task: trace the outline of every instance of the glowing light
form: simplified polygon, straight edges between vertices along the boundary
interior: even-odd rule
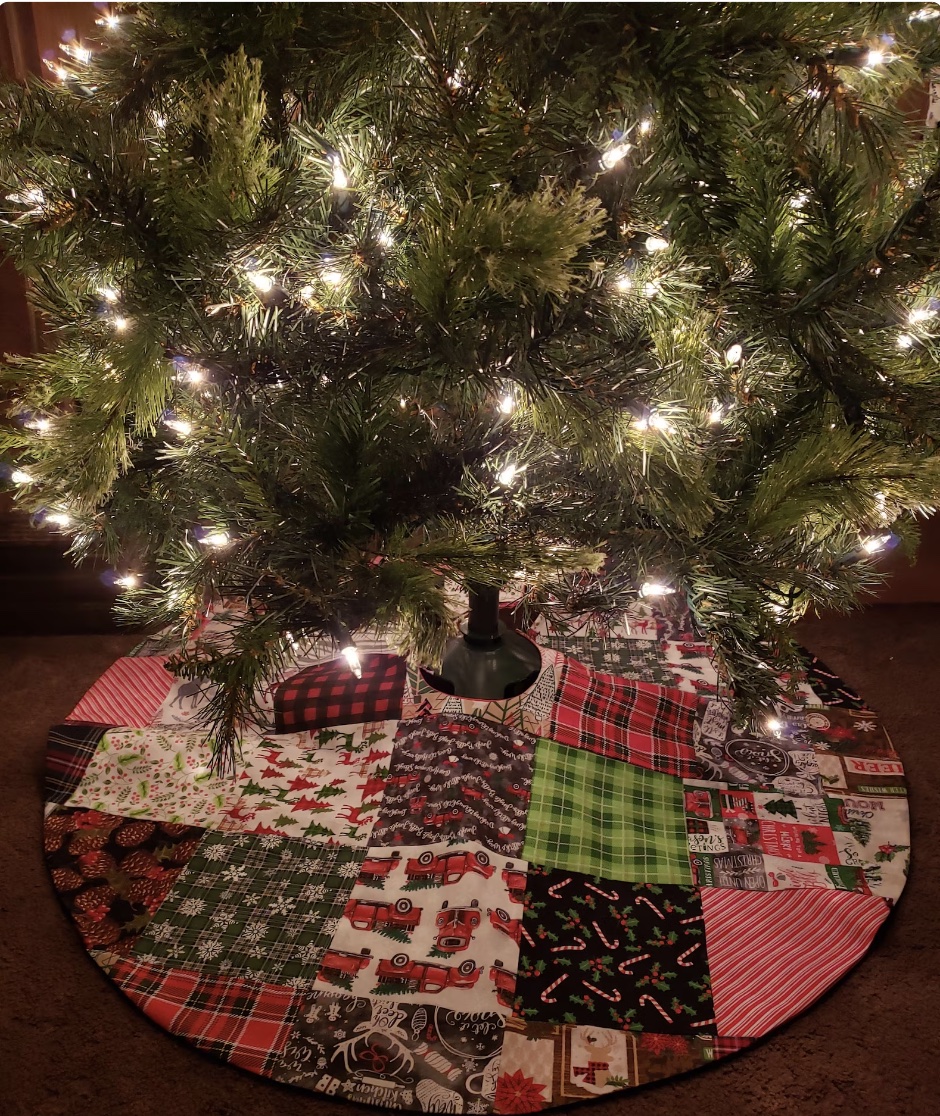
[[[139,584],[140,580],[139,575],[132,573],[128,573],[115,579],[115,584],[121,588],[126,589],[135,589]]]
[[[110,30],[114,30],[120,25],[120,17],[115,14],[108,14],[96,20],[96,24],[100,26],[105,26]]]
[[[380,246],[387,249],[393,247],[395,243],[394,237],[390,231],[386,229],[383,229],[378,232],[376,236],[376,240]]]
[[[47,524],[64,528],[69,526],[73,521],[71,516],[66,512],[49,512],[44,518],[44,523]]]
[[[31,420],[25,423],[26,428],[33,430],[41,434],[45,434],[50,431],[52,424],[51,418],[43,417],[39,417]]]
[[[936,8],[929,8],[925,7],[920,9],[909,15],[908,22],[928,22],[940,18],[940,9]]]
[[[648,298],[654,298],[661,290],[661,285],[658,280],[652,280],[645,283],[643,290],[644,295]]]
[[[621,292],[626,292],[632,289],[633,285],[633,280],[629,275],[623,274],[618,277],[614,282],[614,287]]]
[[[511,463],[506,466],[498,473],[497,478],[498,482],[503,486],[508,487],[512,485],[518,472],[518,467],[515,463]]]
[[[800,192],[792,197],[788,203],[790,208],[798,211],[803,209],[809,199],[809,195],[805,192]]]
[[[867,54],[864,68],[873,68],[883,64],[888,60],[890,56],[880,49],[870,49]]]
[[[346,661],[351,671],[357,679],[362,677],[362,670],[360,658],[357,648],[353,644],[349,644],[341,649],[341,654]]]
[[[407,399],[402,396],[399,401],[400,407],[404,410],[407,406]]]
[[[91,60],[92,52],[88,49],[77,42],[69,43],[60,42],[59,47],[69,57],[82,64],[86,64]]]
[[[302,287],[299,293],[300,298],[305,301],[310,301],[313,297],[315,293],[314,286],[307,284]]]
[[[724,413],[722,405],[715,403],[709,413],[709,422],[713,424],[717,424],[722,422],[724,418]]]
[[[167,122],[167,118],[162,114],[155,112],[152,117],[154,125],[161,130],[165,129]]]
[[[330,160],[332,167],[332,185],[335,190],[347,190],[349,183],[349,179],[342,165],[340,157],[337,153],[330,156]]]
[[[203,536],[201,540],[204,545],[214,549],[223,549],[229,545],[231,541],[229,534],[225,531],[218,531],[209,533]]]
[[[97,292],[103,300],[111,304],[114,304],[118,302],[120,298],[120,292],[115,288],[108,286],[98,288]]]
[[[928,320],[936,315],[936,311],[932,309],[924,307],[912,309],[909,313],[908,318],[909,324],[914,325],[921,323]]]
[[[268,275],[260,271],[252,270],[245,273],[247,278],[260,293],[269,293],[274,287],[274,280]]]
[[[514,396],[511,392],[507,392],[501,399],[499,405],[499,409],[502,414],[507,415],[512,414],[516,405]]]
[[[727,364],[737,364],[743,359],[743,348],[740,344],[735,343],[726,350],[725,357]]]
[[[673,424],[663,416],[655,412],[649,416],[648,423],[650,428],[663,432],[671,432],[674,428]]]
[[[776,735],[782,730],[783,726],[781,721],[775,718],[768,718],[765,723],[765,726],[768,732]]]
[[[343,283],[345,278],[344,273],[340,270],[336,268],[327,268],[322,273],[322,277],[324,282],[331,286],[337,287]]]
[[[13,483],[19,485],[25,485],[33,483],[34,479],[32,475],[26,471],[21,469],[16,469],[11,472],[10,478]]]
[[[192,423],[183,419],[168,419],[163,423],[166,427],[185,438],[191,435],[193,428]]]
[[[867,553],[871,555],[880,552],[891,540],[891,535],[883,535],[868,538],[862,542],[862,549]]]
[[[609,148],[601,157],[601,165],[607,170],[612,169],[620,163],[631,149],[631,145],[626,143],[620,143]]]
[[[641,597],[648,597],[668,595],[675,593],[675,589],[667,584],[655,582],[645,582],[640,586],[639,593]]]
[[[669,242],[665,238],[658,236],[651,236],[646,239],[645,246],[648,252],[652,253],[664,250],[669,247]]]
[[[128,318],[121,316],[116,316],[112,321],[112,326],[119,332],[126,331],[130,325],[130,321]]]
[[[198,365],[188,365],[177,375],[176,380],[191,383],[201,383],[206,379],[204,371]]]
[[[896,341],[897,347],[903,350],[908,350],[914,345],[914,338],[908,334],[900,334]]]
[[[645,136],[652,130],[652,121],[648,119],[645,119],[639,122],[638,129],[639,134]]]

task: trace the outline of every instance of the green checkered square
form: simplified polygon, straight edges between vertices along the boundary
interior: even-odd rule
[[[269,835],[208,833],[136,945],[134,954],[149,962],[165,961],[215,974],[253,976],[299,988],[312,987],[323,954],[337,928],[366,850]]]
[[[679,884],[692,884],[683,806],[683,785],[680,779],[634,766],[626,762],[602,757],[592,752],[540,739],[536,747],[532,792],[523,857],[534,863],[622,881]]]

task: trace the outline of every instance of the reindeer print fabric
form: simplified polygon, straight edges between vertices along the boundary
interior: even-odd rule
[[[291,667],[257,692],[263,715],[242,735],[236,776],[218,778],[199,720],[211,695],[201,680],[175,680],[164,665],[177,648],[169,637],[151,638],[109,670],[49,738],[44,846],[55,890],[95,961],[153,1022],[219,1059],[318,1096],[417,1112],[514,1114],[605,1096],[693,1070],[738,1051],[804,1009],[861,959],[906,886],[911,842],[904,767],[879,717],[821,663],[814,662],[765,732],[739,725],[682,600],[661,609],[641,601],[626,614],[561,627],[539,621],[541,669],[528,689],[510,699],[487,701],[443,694],[427,671],[367,639],[361,680],[326,646],[299,648]],[[210,616],[191,641],[226,639],[230,617],[224,611]]]

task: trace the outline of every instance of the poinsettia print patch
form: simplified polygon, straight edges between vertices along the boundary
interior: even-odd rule
[[[338,727],[242,741],[244,766],[239,779],[239,798],[217,827],[224,831],[276,834],[341,844],[362,845],[368,841],[384,791],[397,721]]]
[[[532,782],[532,769],[536,738],[518,728],[490,724],[462,713],[451,716],[426,716],[402,722],[398,731],[385,793],[371,843],[381,845],[413,845],[446,838],[454,840],[476,840],[498,854],[517,856],[521,853]]]
[[[322,960],[318,981],[359,995],[394,996],[406,1002],[428,1002],[462,1011],[508,1013],[512,1004],[527,864],[494,855],[474,842],[455,845],[444,843],[395,849],[371,847],[361,865],[359,878],[344,908],[343,917]]]
[[[514,1012],[523,1019],[678,1034],[695,1034],[713,1022],[710,981],[700,898],[697,888],[674,885],[630,884],[530,865],[528,877]]]
[[[72,915],[89,949],[105,948],[114,955],[128,955],[195,851],[205,830],[185,825],[120,817],[93,810],[64,808],[51,812],[44,821],[44,842],[47,861],[60,899]]]

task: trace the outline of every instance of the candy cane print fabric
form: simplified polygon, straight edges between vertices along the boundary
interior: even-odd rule
[[[95,722],[107,725],[143,727],[152,724],[162,704],[174,683],[174,676],[164,668],[165,658],[160,656],[119,659],[101,676],[66,718],[70,722]]]

